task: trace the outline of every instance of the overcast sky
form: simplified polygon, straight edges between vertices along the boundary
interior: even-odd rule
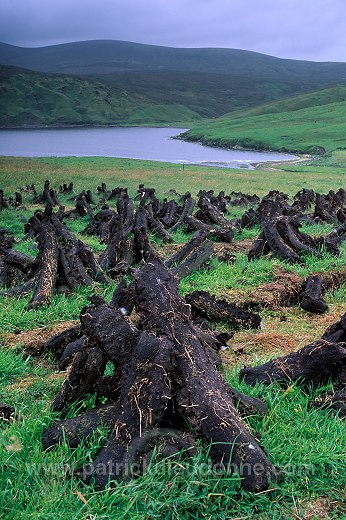
[[[305,59],[317,61],[346,61],[346,0],[0,0],[0,41],[27,47],[34,47],[74,41],[97,39],[111,39],[178,47],[225,47],[252,50],[284,58]]]

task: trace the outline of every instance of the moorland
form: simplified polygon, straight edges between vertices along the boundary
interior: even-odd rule
[[[114,41],[89,41],[30,49],[0,44],[1,115],[0,127],[12,127],[54,125],[91,125],[95,124],[130,125],[136,124],[167,125],[178,122],[190,124],[201,119],[218,117],[233,111],[252,107],[285,97],[329,87],[345,81],[346,65],[342,63],[321,63],[282,59],[253,52],[231,49],[180,49]]]
[[[5,519],[165,518],[170,519],[229,518],[343,518],[346,498],[346,437],[344,421],[328,400],[341,382],[332,377],[316,385],[293,380],[283,387],[278,383],[249,385],[239,379],[240,370],[295,351],[314,342],[345,314],[346,243],[340,241],[338,254],[333,254],[322,245],[318,251],[307,248],[296,261],[286,261],[274,249],[252,259],[248,255],[262,229],[260,220],[236,227],[236,223],[252,210],[258,214],[259,200],[244,195],[263,197],[273,190],[288,195],[280,199],[289,213],[304,193],[312,197],[308,208],[303,211],[300,231],[312,238],[325,237],[340,226],[344,208],[324,220],[316,214],[317,193],[334,199],[337,190],[345,188],[346,161],[343,75],[346,64],[315,64],[228,50],[186,53],[147,46],[135,47],[118,42],[117,72],[112,69],[112,43],[100,42],[87,51],[95,58],[101,48],[104,58],[90,71],[83,44],[25,51],[3,46],[2,59],[3,126],[61,124],[130,123],[157,124],[174,122],[174,114],[191,124],[187,138],[211,144],[293,151],[312,156],[299,163],[259,165],[255,170],[210,168],[154,162],[109,158],[0,158],[0,185],[7,205],[0,213],[0,227],[13,234],[13,250],[24,255],[30,266],[40,255],[40,239],[25,228],[35,212],[46,207],[34,197],[32,183],[40,194],[47,178],[69,216],[62,219],[73,235],[90,247],[96,258],[108,248],[98,234],[85,234],[91,214],[76,215],[76,196],[89,189],[94,201],[89,204],[92,215],[100,212],[102,192],[96,188],[104,183],[109,191],[122,186],[133,200],[140,184],[153,189],[161,206],[165,198],[183,206],[181,198],[188,190],[197,201],[199,190],[223,191],[229,200],[223,214],[235,235],[227,244],[212,236],[214,252],[207,262],[179,280],[179,293],[182,298],[199,289],[238,305],[255,301],[262,327],[246,329],[221,321],[209,324],[211,334],[227,333],[232,335],[222,353],[222,378],[235,389],[265,401],[269,411],[264,415],[239,409],[243,421],[264,448],[270,460],[284,471],[281,480],[273,481],[268,489],[256,492],[244,491],[240,476],[207,471],[211,446],[201,441],[193,458],[162,459],[155,451],[148,472],[100,491],[93,483],[84,484],[74,470],[91,462],[106,442],[110,431],[102,425],[73,449],[64,438],[57,447],[43,448],[42,433],[63,415],[51,409],[53,401],[68,373],[44,346],[51,337],[79,323],[81,311],[94,293],[109,303],[119,280],[117,276],[105,283],[97,281],[53,294],[50,303],[28,311],[33,292],[20,296],[0,296],[0,400],[15,410],[1,425],[0,455],[2,464],[0,510]],[[302,286],[312,273],[334,282],[322,291],[328,309],[319,315],[302,309],[300,297],[278,300],[279,295]],[[183,224],[172,233],[172,242],[165,242],[153,228],[149,233],[150,245],[162,259],[167,259],[192,237],[192,230]],[[91,391],[72,402],[63,411],[65,418],[72,418],[108,401]],[[119,211],[116,198],[106,201],[112,211]],[[127,272],[128,281],[144,261],[140,261]],[[165,71],[159,70],[169,54],[171,66]],[[73,190],[67,194],[62,186],[73,182]],[[114,374],[109,365],[107,375]]]

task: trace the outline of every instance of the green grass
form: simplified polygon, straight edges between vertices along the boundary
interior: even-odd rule
[[[188,140],[197,141],[216,146],[229,147],[239,146],[243,148],[260,149],[318,154],[322,151],[330,152],[346,147],[346,86],[336,87],[294,97],[264,105],[251,109],[228,114],[214,121],[209,121],[193,128],[184,135]]]
[[[330,409],[316,409],[311,405],[314,397],[332,388],[331,383],[317,389],[303,389],[297,384],[284,391],[278,385],[249,387],[237,380],[242,359],[235,355],[234,369],[225,371],[226,380],[238,389],[255,397],[262,396],[269,405],[269,413],[264,417],[253,415],[244,418],[252,432],[258,435],[271,460],[285,472],[284,479],[271,485],[270,490],[262,493],[249,493],[242,490],[238,475],[221,474],[212,469],[208,456],[208,446],[201,445],[194,459],[162,460],[157,457],[144,475],[128,482],[117,482],[114,488],[98,492],[93,485],[84,485],[72,471],[91,462],[108,436],[102,428],[75,450],[64,444],[45,451],[42,446],[42,432],[59,416],[50,410],[51,403],[66,374],[59,372],[52,356],[23,358],[21,337],[13,347],[13,331],[43,330],[58,323],[79,318],[80,312],[94,291],[110,299],[115,286],[96,285],[53,297],[52,306],[34,311],[24,310],[30,298],[0,298],[1,345],[0,350],[0,401],[14,405],[18,416],[15,422],[0,424],[0,517],[9,520],[49,520],[148,519],[189,520],[195,518],[225,520],[240,518],[264,520],[304,518],[309,506],[317,511],[315,518],[319,518],[317,506],[322,499],[330,505],[325,518],[343,518],[343,504],[346,499],[346,433],[344,423]],[[189,189],[194,195],[200,188],[230,191],[236,190],[263,195],[270,189],[279,189],[292,195],[305,186],[324,192],[342,186],[343,168],[328,166],[300,166],[293,172],[263,170],[247,171],[189,167],[182,173],[177,165],[131,160],[100,158],[29,159],[1,158],[0,184],[7,196],[34,179],[38,189],[42,189],[45,178],[49,178],[54,186],[73,180],[76,191],[90,188],[94,192],[100,182],[105,181],[109,187],[127,186],[132,197],[140,181],[156,188],[160,199],[173,187],[182,193]],[[300,264],[289,265],[269,256],[249,263],[246,255],[238,253],[234,264],[212,260],[209,267],[197,271],[180,281],[181,294],[197,289],[207,290],[222,298],[234,290],[246,293],[255,292],[258,286],[273,280],[277,265],[305,276],[311,272],[343,268],[346,264],[346,249],[343,245],[341,257],[336,258],[324,253],[321,260],[308,254]],[[244,332],[246,349],[255,365],[273,356],[274,352],[261,350],[261,333],[297,339],[297,343],[302,346],[319,335],[327,326],[296,307],[282,311],[262,310],[263,330]],[[0,227],[11,229],[17,238],[16,249],[32,255],[36,252],[34,240],[23,241],[24,225],[19,216],[29,218],[35,208],[30,206],[32,194],[24,194],[24,201],[29,210],[5,210],[0,215]],[[96,237],[81,235],[89,219],[66,220],[71,230],[97,253],[105,247]],[[326,295],[332,317],[342,314],[346,295],[344,286]],[[71,417],[95,405],[95,395],[82,398],[67,409],[67,416]],[[316,235],[328,233],[332,225],[304,225],[302,231]],[[237,233],[236,240],[257,236],[259,227]],[[175,244],[185,243],[190,235],[179,229],[174,235]],[[230,218],[242,215],[243,208],[230,208]],[[163,247],[161,241],[155,238],[155,248]],[[72,206],[67,197],[61,197],[65,205]],[[283,311],[288,321],[279,322]],[[106,370],[111,373],[113,368],[110,364]]]
[[[322,495],[337,503],[333,518],[341,518],[345,496],[345,453],[346,431],[342,422],[331,411],[311,408],[308,394],[295,385],[284,391],[275,385],[267,388],[259,386],[252,388],[238,383],[236,373],[226,374],[231,384],[255,397],[261,395],[268,403],[270,411],[264,418],[250,417],[245,419],[252,431],[261,431],[261,442],[270,455],[272,461],[284,471],[285,477],[282,482],[273,483],[269,492],[255,494],[242,491],[238,475],[219,474],[208,460],[208,447],[201,448],[192,460],[183,459],[154,460],[144,475],[129,482],[117,482],[114,488],[99,492],[90,485],[86,486],[73,476],[73,470],[89,463],[106,438],[106,432],[100,429],[89,439],[73,450],[64,443],[53,449],[43,451],[40,440],[43,430],[55,419],[48,407],[60,381],[49,379],[51,368],[35,367],[31,360],[24,363],[19,352],[10,351],[6,356],[0,356],[0,378],[7,367],[17,367],[9,379],[2,380],[0,398],[15,404],[18,420],[5,426],[0,436],[0,456],[2,464],[0,510],[3,518],[8,520],[47,519],[83,519],[134,518],[141,520],[158,518],[181,520],[197,518],[205,519],[254,518],[294,518],[294,514],[302,515],[307,502],[312,502]],[[314,391],[313,396],[323,392],[329,386]],[[76,412],[75,408],[70,410],[71,416]]]
[[[31,216],[33,212],[29,210],[22,210],[15,212],[10,209],[4,209],[1,213],[0,217],[1,221],[1,227],[12,231],[18,238],[22,238],[24,235],[24,223],[22,220],[26,221]],[[24,219],[20,219],[23,215]]]
[[[41,308],[34,311],[26,311],[26,308],[31,298],[30,294],[17,299],[13,297],[0,297],[0,321],[2,325],[2,332],[12,332],[18,329],[22,331],[30,330],[36,327],[46,327],[64,321],[79,319],[81,309],[88,304],[88,299],[93,293],[101,294],[109,301],[115,288],[115,284],[111,283],[106,287],[96,283],[93,286],[77,288],[74,292],[54,295],[50,306]]]
[[[83,189],[90,189],[95,193],[97,185],[104,181],[110,189],[119,186],[128,187],[130,196],[134,195],[139,184],[143,183],[147,186],[155,186],[159,197],[167,196],[170,189],[174,188],[180,193],[190,192],[195,195],[202,185],[204,189],[224,190],[228,193],[241,190],[246,193],[256,193],[262,197],[272,189],[277,189],[293,195],[303,188],[311,188],[321,193],[325,193],[332,189],[336,190],[344,185],[345,175],[342,168],[330,168],[326,170],[315,165],[295,170],[289,166],[289,174],[284,168],[274,171],[264,168],[256,170],[213,168],[185,165],[185,171],[177,164],[141,160],[94,157],[38,158],[30,158],[0,157],[0,184],[6,196],[12,195],[19,188],[34,181],[38,190],[43,189],[43,183],[48,177],[53,187],[58,188],[61,183],[73,181],[76,194]],[[33,196],[25,194],[24,203],[29,203]]]
[[[331,152],[326,154],[324,157],[320,158],[318,162],[321,167],[328,167],[329,171],[332,168],[345,168],[346,166],[346,150],[338,149],[336,149]]]
[[[28,367],[26,362],[21,355],[14,355],[12,351],[6,351],[3,346],[1,346],[0,355],[0,383],[2,387],[7,385],[15,379],[28,373],[32,374],[32,366]]]
[[[17,243],[13,246],[15,250],[23,253],[29,256],[36,257],[36,256],[38,252],[38,247],[36,242],[32,239],[27,239],[29,240],[24,240]]]
[[[223,292],[233,288],[254,287],[274,280],[274,264],[270,259],[264,258],[250,262],[245,254],[239,254],[233,264],[218,261],[217,259],[210,260],[210,268],[198,270],[184,278],[181,282],[180,289],[183,294],[197,290],[204,290],[209,291],[217,296],[221,296]]]
[[[303,255],[300,263],[290,264],[284,261],[278,261],[286,271],[293,271],[303,276],[309,276],[309,274],[319,272],[327,272],[331,270],[340,269],[340,270],[346,268],[346,243],[344,242],[340,246],[341,253],[337,258],[325,251],[322,251],[322,257],[320,258],[310,254]]]
[[[338,303],[343,304],[346,300],[346,286],[342,286],[335,290],[336,291],[331,291],[327,292],[325,298],[328,304],[333,304]]]

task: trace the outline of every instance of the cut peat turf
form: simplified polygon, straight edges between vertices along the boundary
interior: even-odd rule
[[[3,330],[0,337],[0,397],[3,412],[1,446],[4,472],[0,510],[6,518],[163,518],[180,520],[194,518],[312,518],[315,510],[340,519],[345,492],[344,364],[345,262],[345,196],[342,190],[323,195],[305,188],[292,197],[275,190],[261,198],[241,192],[202,190],[198,193],[156,190],[151,186],[119,187],[108,172],[92,186],[61,178],[59,191],[52,181],[39,188],[16,186],[13,193],[3,190],[0,229],[0,275]],[[25,485],[17,485],[24,476]]]

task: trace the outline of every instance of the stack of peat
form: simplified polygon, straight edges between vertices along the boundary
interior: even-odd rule
[[[13,237],[0,228],[0,285],[5,295],[22,295],[34,290],[28,309],[49,304],[55,291],[72,290],[79,286],[116,279],[118,284],[110,304],[100,297],[93,296],[89,305],[82,310],[79,324],[50,339],[44,347],[55,352],[61,370],[68,369],[67,376],[53,402],[53,409],[63,415],[69,405],[85,395],[97,393],[97,406],[80,416],[58,420],[43,433],[43,442],[46,449],[64,440],[75,446],[102,425],[110,430],[108,440],[84,475],[87,479],[94,478],[98,487],[103,488],[112,480],[132,477],[131,468],[144,462],[158,441],[163,456],[185,450],[188,456],[195,453],[197,439],[210,445],[210,456],[213,461],[240,473],[244,488],[254,491],[263,491],[278,473],[257,440],[242,421],[237,411],[266,413],[268,407],[260,400],[242,394],[227,384],[218,370],[221,360],[219,351],[232,335],[212,332],[207,323],[215,321],[227,322],[233,328],[255,328],[260,326],[260,316],[223,299],[218,299],[204,291],[195,291],[182,298],[178,292],[179,280],[207,262],[214,252],[214,241],[232,242],[235,231],[260,225],[261,231],[249,254],[251,260],[269,252],[289,262],[301,261],[307,252],[320,257],[325,250],[337,256],[342,241],[346,239],[346,192],[341,189],[323,196],[307,189],[297,193],[291,205],[287,195],[274,190],[262,198],[237,192],[227,195],[223,192],[201,191],[195,199],[188,193],[159,201],[153,188],[140,187],[133,201],[124,188],[107,189],[105,182],[97,188],[98,205],[89,189],[73,196],[74,208],[67,211],[60,205],[56,193],[46,180],[42,194],[38,195],[34,186],[26,188],[34,194],[33,203],[46,206],[31,217],[25,227],[26,236],[37,240],[39,252],[35,259],[15,250]],[[346,314],[341,320],[328,329],[321,339],[296,352],[254,368],[243,368],[239,377],[248,384],[277,382],[286,386],[296,381],[318,384],[333,380],[337,390],[330,398],[331,406],[345,416],[346,360]],[[325,312],[327,306],[323,298],[323,278],[311,274],[299,299],[303,309],[315,312]],[[97,236],[106,248],[98,257],[69,230],[63,220],[88,216],[88,224],[82,233]],[[193,233],[189,241],[163,262],[150,238],[151,231],[164,242],[170,243],[179,227]],[[300,231],[303,222],[336,224],[336,229],[327,235],[315,238]],[[0,189],[0,209],[21,204],[20,197],[5,200]],[[228,220],[228,207],[247,207],[242,216]],[[71,183],[60,186],[60,193],[67,197],[74,191]],[[4,418],[14,411],[2,404]],[[60,206],[54,214],[53,206]]]
[[[11,267],[21,274],[20,283],[6,290],[1,294],[8,296],[17,296],[25,294],[33,290],[33,295],[27,309],[34,309],[42,305],[48,305],[55,291],[72,290],[79,286],[91,285],[93,280],[107,284],[107,279],[90,248],[74,236],[59,218],[59,213],[54,214],[51,205],[47,204],[45,212],[38,211],[31,217],[26,226],[27,235],[36,237],[38,243],[39,251],[35,259],[27,255],[14,251],[12,247],[14,242],[3,235],[0,245],[1,266],[0,270],[3,288],[8,284],[5,277]]]
[[[98,297],[81,314],[81,325],[51,340],[46,346],[67,356],[66,351],[75,352],[67,377],[53,403],[53,409],[62,411],[80,396],[92,392],[109,397],[109,404],[100,406],[78,417],[58,421],[44,432],[44,447],[50,447],[65,438],[74,447],[83,438],[89,435],[101,424],[107,425],[111,432],[106,445],[99,453],[91,466],[88,475],[94,477],[99,488],[105,488],[109,479],[126,478],[130,463],[137,462],[152,450],[152,440],[163,442],[162,454],[171,454],[183,448],[193,451],[196,436],[211,444],[210,456],[215,463],[222,464],[227,468],[228,464],[240,473],[244,488],[258,491],[267,488],[269,480],[276,471],[257,441],[242,422],[234,404],[239,401],[246,410],[267,410],[264,403],[240,393],[229,386],[217,370],[210,354],[211,347],[204,334],[192,323],[191,308],[178,294],[177,280],[157,256],[150,256],[142,267],[135,272],[131,283],[138,320],[136,328],[124,314],[123,310],[107,304]],[[103,374],[107,361],[117,366],[114,374],[105,378]],[[186,417],[194,431],[194,436],[186,430]]]
[[[334,381],[336,392],[330,397],[329,402],[332,408],[339,410],[341,418],[346,416],[346,313],[341,319],[326,330],[321,339],[304,347],[296,352],[291,353],[286,356],[279,357],[260,366],[243,368],[240,373],[240,379],[251,385],[258,383],[268,385],[274,382],[279,382],[282,386],[287,386],[298,381],[306,385],[319,385]]]
[[[255,212],[251,210],[241,218],[246,224],[247,220],[252,224],[256,222],[261,224],[261,232],[249,253],[249,259],[254,259],[271,252],[277,257],[290,262],[296,262],[300,260],[303,254],[309,253],[320,257],[323,250],[336,256],[340,253],[339,247],[341,242],[346,239],[346,221],[343,217],[345,212],[346,194],[341,189],[332,197],[329,193],[329,196],[316,195],[320,205],[316,205],[314,219],[303,213],[315,199],[314,193],[310,189],[296,194],[294,203],[290,206],[287,201],[287,196],[279,192],[273,192],[264,197]],[[320,223],[321,219],[316,217],[316,207],[323,208],[327,207],[329,211],[325,210],[325,222],[338,222],[338,216],[340,225],[328,235],[320,237],[313,237],[301,231],[300,227],[303,222]],[[330,202],[328,207],[327,202],[321,203],[326,200]]]

